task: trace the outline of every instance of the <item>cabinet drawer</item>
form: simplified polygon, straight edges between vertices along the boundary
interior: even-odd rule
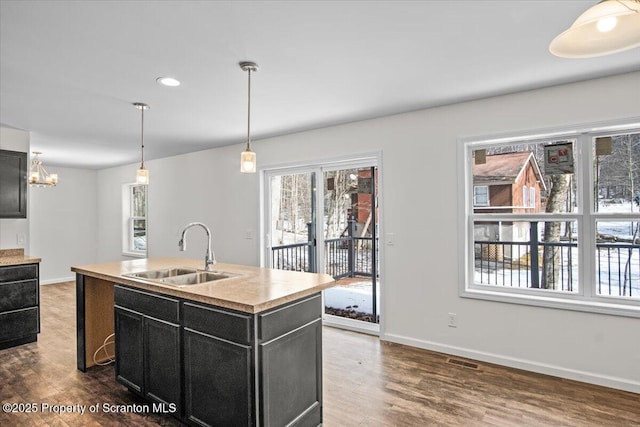
[[[37,292],[38,280],[28,280],[28,281],[0,283],[0,312],[8,311],[37,306]]]
[[[231,341],[243,344],[250,344],[252,333],[251,335],[252,324],[250,316],[220,310],[213,308],[185,302],[183,306],[183,324],[185,328],[188,328]]]
[[[285,306],[263,313],[258,316],[259,322],[259,338],[264,341],[268,341],[296,328],[304,325],[314,320],[321,318],[322,314],[322,306],[320,293],[316,295],[297,301]]]
[[[0,341],[15,339],[39,333],[39,316],[37,307],[24,309],[17,310],[0,314]]]
[[[38,277],[38,264],[27,264],[25,265],[0,267],[0,282],[11,282],[24,280],[35,279]]]
[[[170,298],[116,285],[114,288],[114,299],[116,305],[136,311],[155,318],[175,323],[179,323],[179,300]]]

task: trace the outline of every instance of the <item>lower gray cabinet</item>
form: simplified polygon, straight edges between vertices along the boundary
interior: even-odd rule
[[[178,300],[119,286],[115,286],[115,291],[116,379],[133,391],[158,404],[153,407],[158,411],[180,415],[182,406],[181,355],[181,341],[178,311]]]
[[[6,266],[0,267],[0,349],[8,348],[14,346],[36,341],[37,335],[40,331],[39,306],[39,264],[26,264],[24,265]]]
[[[116,362],[116,379],[130,389],[141,394],[143,393],[144,370],[143,357],[144,350],[143,346],[144,342],[143,335],[143,315],[137,312],[115,306],[115,328],[116,338],[115,342]]]
[[[255,424],[253,413],[252,370],[253,364],[251,358],[252,352],[250,347],[226,341],[191,330],[185,329],[184,333],[185,353],[185,415],[189,421],[202,425],[220,426],[237,425],[249,426]]]
[[[180,413],[182,396],[181,377],[181,350],[180,327],[181,326],[149,317],[143,318],[145,346],[144,359],[145,364],[144,371],[145,397],[163,405],[160,411]]]
[[[284,426],[299,418],[299,425],[317,426],[321,423],[322,381],[321,338],[321,319],[318,320],[295,331],[273,340],[260,346],[261,362],[262,366],[261,373],[261,411],[263,415],[263,426]]]
[[[189,421],[199,425],[221,426],[234,425],[252,426],[256,424],[254,413],[255,394],[253,390],[254,376],[254,351],[251,344],[253,340],[253,316],[200,304],[184,302],[183,307],[185,381],[185,415]]]
[[[174,404],[177,410],[171,413],[188,424],[202,426],[317,426],[322,424],[322,309],[320,293],[254,315],[218,307],[164,296],[115,285],[116,357],[116,378],[131,390],[155,403]]]

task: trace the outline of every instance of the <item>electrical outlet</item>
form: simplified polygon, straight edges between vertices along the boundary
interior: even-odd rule
[[[246,229],[245,232],[245,239],[252,240],[254,237],[254,233],[252,229]]]
[[[448,326],[450,327],[457,328],[458,324],[457,314],[455,313],[448,313]]]

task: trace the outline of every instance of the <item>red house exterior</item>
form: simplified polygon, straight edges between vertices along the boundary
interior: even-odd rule
[[[518,152],[502,154],[487,155],[485,163],[473,165],[473,175],[474,197],[473,204],[475,213],[493,213],[510,214],[535,213],[544,211],[542,196],[546,191],[543,177],[532,152]],[[474,226],[474,239],[479,242],[484,241],[507,242],[523,242],[529,240],[529,223],[521,221],[475,221]],[[495,261],[500,261],[505,257],[511,257],[511,246],[498,245],[481,245],[483,249],[476,248],[476,256]]]
[[[531,152],[517,152],[504,154],[486,155],[486,163],[473,165],[473,176],[474,194],[479,196],[474,198],[474,212],[479,213],[535,213],[545,210],[541,201],[541,193],[546,190],[543,178],[535,158]],[[487,197],[483,197],[483,190],[477,187],[487,187]]]

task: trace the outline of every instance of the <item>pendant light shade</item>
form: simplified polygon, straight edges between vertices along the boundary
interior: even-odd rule
[[[246,150],[241,153],[241,173],[256,173],[256,153],[252,151]]]
[[[148,170],[141,167],[141,168],[137,170],[136,179],[136,183],[139,184],[148,184],[149,182],[149,172]]]
[[[246,148],[241,154],[241,173],[256,173],[256,153],[251,150],[250,128],[251,110],[251,73],[258,70],[257,64],[250,62],[240,62],[240,66],[242,70],[248,72],[248,96],[247,135]]]
[[[640,46],[640,0],[604,0],[589,9],[579,16],[570,28],[559,35],[552,41],[549,47],[549,51],[556,56],[571,58],[584,58],[600,56],[620,52]]]
[[[149,183],[149,171],[145,168],[144,163],[144,111],[150,108],[147,104],[141,103],[134,103],[133,105],[137,108],[141,110],[141,163],[140,167],[137,171],[136,178],[136,183],[144,185]]]

